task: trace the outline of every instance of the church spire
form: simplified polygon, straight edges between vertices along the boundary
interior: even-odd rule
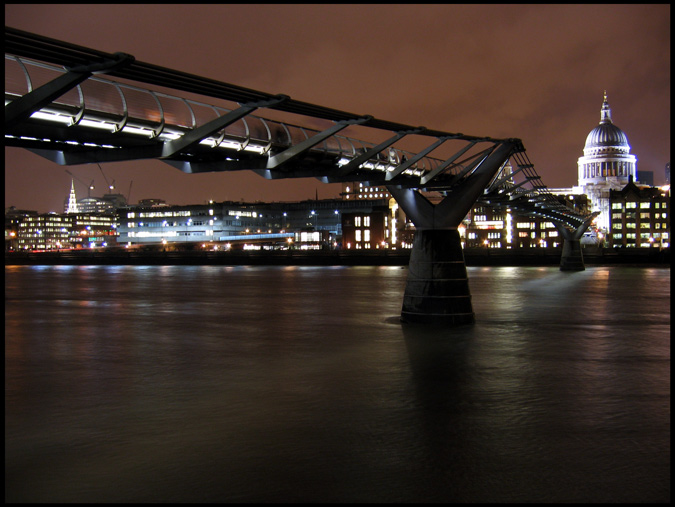
[[[604,92],[604,97],[601,112],[601,119],[600,124],[612,123],[611,115],[611,111],[608,102],[606,89]]]
[[[71,179],[71,187],[68,204],[67,211],[67,213],[77,213],[78,211],[77,203],[76,198],[74,187],[74,180]]]

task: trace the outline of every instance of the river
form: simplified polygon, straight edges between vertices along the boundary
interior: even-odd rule
[[[581,272],[562,272],[556,267],[468,267],[476,325],[451,329],[399,323],[407,267],[195,266],[5,266],[5,502],[670,502],[670,269],[628,266],[590,267]]]

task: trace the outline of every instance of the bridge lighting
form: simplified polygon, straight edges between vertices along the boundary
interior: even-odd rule
[[[154,134],[152,131],[126,125],[122,128],[121,132],[150,137]]]
[[[168,141],[179,139],[183,135],[169,132],[164,132],[157,137],[162,140],[170,140]]]
[[[82,119],[79,124],[79,125],[87,127],[100,129],[109,131],[110,132],[115,132],[115,125],[110,123],[97,121],[86,119]]]
[[[57,122],[66,124],[70,125],[72,122],[72,118],[69,116],[65,116],[58,114],[51,113],[39,111],[32,114],[31,118],[37,119]]]

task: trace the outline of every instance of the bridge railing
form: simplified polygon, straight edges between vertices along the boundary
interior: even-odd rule
[[[70,126],[78,125],[117,133],[144,136],[150,139],[156,138],[161,141],[177,139],[189,131],[231,111],[227,108],[143,88],[127,83],[92,76],[36,113],[31,117]],[[200,142],[211,147],[239,151],[244,150],[264,155],[274,147],[284,149],[303,141],[320,132],[315,128],[283,122],[250,114]],[[5,54],[5,105],[66,72],[63,67]],[[358,155],[374,147],[375,143],[351,137],[335,134],[310,150],[334,156],[342,166]],[[360,167],[376,171],[390,171],[403,161],[412,159],[416,153],[392,146],[387,152],[370,158]],[[443,163],[442,159],[426,155],[411,165],[404,173],[418,177],[435,169]],[[460,162],[445,170],[450,175],[465,168]]]

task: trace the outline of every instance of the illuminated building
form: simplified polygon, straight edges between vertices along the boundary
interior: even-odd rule
[[[127,204],[126,198],[121,194],[105,194],[101,197],[91,197],[83,198],[77,201],[77,206],[80,212],[85,213],[101,213],[114,214],[117,209],[126,206]]]
[[[596,219],[597,226],[603,232],[609,230],[610,217],[609,194],[610,190],[619,190],[625,187],[629,180],[637,181],[637,158],[630,153],[630,147],[626,134],[612,122],[610,106],[605,91],[601,112],[600,123],[588,134],[583,151],[584,155],[578,159],[578,193],[587,194],[591,202],[591,211],[599,211],[600,215]]]
[[[37,211],[31,210],[23,210],[17,209],[13,206],[11,206],[5,210],[5,251],[14,251],[18,250],[18,237],[20,224],[27,216],[36,216],[38,215]]]
[[[345,201],[340,199],[327,199],[281,203],[263,203],[211,202],[201,205],[130,206],[119,211],[119,243],[129,246],[161,244],[171,248],[181,244],[188,246],[201,245],[205,248],[228,249],[232,247],[253,248],[300,248],[305,249],[338,248],[342,240],[342,220],[345,212],[371,213],[374,207],[387,204],[384,200]]]
[[[669,247],[670,203],[670,186],[658,187],[640,186],[630,181],[622,190],[609,190],[609,200],[611,208],[609,242],[611,246],[630,247]]]
[[[345,249],[373,249],[388,248],[389,246],[387,239],[390,239],[388,224],[389,217],[387,211],[387,207],[383,207],[376,209],[369,213],[344,213],[343,222],[343,244]]]
[[[60,214],[53,213],[29,215],[23,217],[18,225],[17,238],[17,250],[55,250],[77,248],[94,248],[114,245],[116,241],[116,228],[113,215],[75,213]]]

